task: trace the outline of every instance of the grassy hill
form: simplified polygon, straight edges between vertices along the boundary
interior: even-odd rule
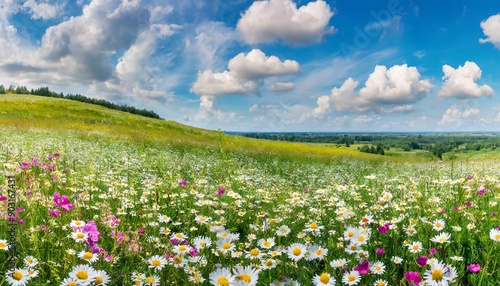
[[[364,158],[377,157],[361,153],[356,150],[343,149],[297,143],[268,141],[236,136],[224,135],[216,131],[206,130],[185,125],[172,121],[159,120],[140,116],[89,104],[63,99],[24,95],[0,95],[0,126],[9,126],[17,128],[27,128],[48,129],[57,132],[64,132],[70,130],[78,132],[86,136],[94,136],[98,134],[104,134],[137,143],[160,144],[169,144],[175,147],[190,145],[191,146],[223,148],[228,151],[232,151],[262,155],[270,154],[295,157],[297,153],[302,157],[309,158],[313,157],[323,160],[327,160],[333,156],[354,156]]]

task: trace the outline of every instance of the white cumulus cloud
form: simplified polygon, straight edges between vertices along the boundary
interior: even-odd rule
[[[270,89],[272,91],[277,92],[281,92],[290,90],[296,87],[295,86],[293,83],[289,82],[275,82]]]
[[[64,6],[63,5],[51,4],[47,1],[42,1],[28,0],[23,3],[23,9],[27,10],[27,12],[31,14],[32,19],[40,19],[45,20],[52,19],[60,15]]]
[[[214,96],[228,94],[256,94],[263,83],[260,81],[264,78],[300,72],[300,66],[296,61],[286,60],[283,62],[274,56],[266,56],[263,52],[258,49],[254,49],[246,55],[241,53],[231,59],[228,64],[229,69],[222,72],[215,73],[211,70],[200,71],[196,81],[192,86],[191,91],[201,96],[208,95]]]
[[[456,105],[453,105],[445,111],[441,119],[438,123],[438,125],[445,126],[452,128],[465,124],[469,123],[479,115],[480,111],[478,108],[460,108]]]
[[[402,65],[396,65],[388,69],[384,66],[377,65],[366,81],[364,87],[357,92],[356,89],[360,83],[349,77],[340,87],[334,87],[329,96],[321,96],[317,101],[317,107],[312,114],[316,117],[321,117],[334,110],[344,112],[361,112],[372,110],[383,112],[405,112],[410,111],[414,108],[410,105],[420,100],[430,92],[433,87],[429,80],[421,80],[418,70],[414,67],[409,67],[406,64]],[[388,109],[384,108],[387,106],[391,107]]]
[[[276,76],[300,72],[300,66],[298,62],[290,60],[286,60],[282,63],[279,58],[275,56],[266,56],[260,49],[254,49],[246,55],[244,53],[240,53],[229,61],[228,66],[229,70],[234,73],[235,77],[248,80],[254,80],[266,77]]]
[[[480,25],[483,30],[483,32],[487,38],[485,39],[479,39],[480,44],[481,43],[487,43],[489,42],[499,49],[500,49],[500,14],[496,14],[483,21],[482,21]]]
[[[439,97],[447,98],[448,97],[453,97],[461,99],[474,98],[493,95],[494,91],[490,86],[486,85],[479,86],[475,81],[481,78],[482,72],[475,62],[466,61],[464,66],[460,66],[456,69],[448,65],[444,65],[442,69],[444,74],[443,78],[444,82],[438,94]]]
[[[310,2],[306,5],[298,8],[296,4],[291,0],[271,0],[267,1],[255,1],[242,15],[237,25],[237,29],[242,33],[247,43],[252,44],[271,42],[280,39],[285,42],[297,45],[305,45],[320,42],[325,34],[333,31],[333,27],[328,27],[329,20],[334,14],[327,3],[324,1],[318,0],[314,2]]]

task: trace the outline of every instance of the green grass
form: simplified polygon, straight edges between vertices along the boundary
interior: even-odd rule
[[[237,273],[244,265],[257,272],[257,286],[266,286],[279,281],[297,281],[302,285],[313,285],[314,278],[326,273],[340,285],[347,278],[342,268],[352,271],[366,259],[372,265],[382,262],[385,270],[378,274],[373,270],[361,276],[358,285],[373,285],[380,279],[391,285],[409,284],[405,277],[406,271],[418,272],[421,277],[431,277],[432,268],[453,269],[451,285],[500,285],[500,243],[491,234],[499,224],[500,202],[500,161],[495,159],[475,159],[434,161],[361,154],[353,149],[248,139],[190,127],[173,122],[150,119],[72,101],[26,96],[1,96],[0,101],[0,176],[14,175],[16,195],[14,222],[8,221],[7,182],[0,183],[0,286],[11,285],[10,261],[19,269],[38,271],[38,276],[30,279],[28,285],[72,285],[62,282],[76,275],[75,266],[92,265],[87,272],[104,271],[110,278],[108,285],[135,285],[132,276],[157,277],[163,285],[196,285],[196,278],[204,280],[200,285],[209,285],[212,276],[226,268],[229,279],[249,278]],[[90,234],[89,226],[100,233],[97,238],[98,260],[90,264],[81,257],[92,249],[90,240],[75,240],[77,230]],[[198,255],[184,252],[171,237],[182,233],[189,248],[196,246]],[[66,211],[55,198],[57,192],[75,206]],[[430,265],[419,266],[415,261],[420,255],[436,260]],[[151,260],[159,255],[163,269],[154,270]],[[23,260],[31,255],[40,262],[29,268]],[[466,266],[478,263],[482,271],[473,274]],[[212,240],[211,246],[196,245],[200,238]],[[5,247],[17,248],[18,256],[15,260]],[[304,257],[293,257],[295,247],[300,247]],[[88,229],[70,226],[80,220]],[[265,239],[273,240],[273,247],[266,249]],[[256,250],[262,255],[259,259],[248,255]],[[336,267],[339,259],[345,259],[346,265]],[[438,241],[439,236],[450,237],[443,243]],[[319,247],[321,256],[312,260]],[[422,243],[417,250],[409,246]],[[396,263],[394,257],[402,258],[402,263]],[[387,232],[380,231],[380,227],[388,227]],[[49,214],[56,209],[61,215]],[[7,233],[15,229],[13,238]],[[286,227],[286,234],[278,231]]]

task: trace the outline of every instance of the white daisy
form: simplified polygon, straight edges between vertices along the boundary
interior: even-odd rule
[[[98,285],[107,286],[110,281],[111,280],[109,275],[104,271],[102,270],[97,270],[96,273],[95,278],[94,285]]]
[[[414,242],[408,245],[409,251],[412,253],[418,253],[422,251],[423,247],[422,248],[422,243],[417,241],[418,242]]]
[[[332,266],[334,268],[340,268],[344,267],[348,263],[346,259],[343,258],[341,259],[334,260],[330,262],[330,266]]]
[[[84,221],[76,220],[72,220],[70,224],[70,226],[74,229],[79,229],[83,228],[86,224]]]
[[[5,275],[5,279],[9,285],[14,286],[23,286],[27,285],[30,279],[27,269],[23,269],[18,268],[11,270],[7,271]]]
[[[196,248],[199,249],[207,248],[211,246],[212,244],[212,242],[210,238],[203,236],[198,236],[193,239],[193,243]]]
[[[272,259],[266,259],[261,261],[261,267],[264,269],[270,269],[275,268],[278,264],[276,260]]]
[[[235,276],[231,274],[231,272],[226,268],[218,268],[212,272],[209,276],[209,280],[210,284],[217,286],[226,286],[233,285],[233,284],[235,280]]]
[[[235,269],[234,273],[235,277],[235,285],[238,286],[250,285],[254,286],[257,284],[258,280],[258,276],[260,271],[250,266],[242,267],[244,266],[237,266]]]
[[[0,250],[3,250],[8,251],[9,247],[9,245],[7,241],[8,240],[0,240]]]
[[[351,271],[343,273],[342,282],[347,285],[356,285],[360,282],[361,278],[360,273],[357,271],[353,270]]]
[[[261,248],[268,249],[272,248],[275,244],[274,238],[269,238],[265,239],[259,239],[258,244]]]
[[[159,255],[155,255],[151,257],[150,257],[147,262],[149,268],[153,268],[156,271],[162,270],[165,265],[167,264],[167,260],[166,258]]]
[[[379,275],[384,273],[385,271],[385,266],[383,262],[377,261],[375,263],[374,262],[370,268],[370,271],[374,273]]]
[[[245,251],[245,257],[249,259],[260,259],[264,254],[258,248],[254,248],[249,251]]]
[[[65,278],[62,282],[61,280],[60,286],[77,286],[78,280],[73,278]]]
[[[307,252],[306,247],[305,245],[298,243],[294,243],[287,248],[286,252],[289,258],[295,261],[298,261],[304,257]]]
[[[91,267],[90,266],[81,264],[81,265],[74,266],[72,270],[69,274],[70,277],[76,280],[77,280],[79,285],[88,285],[95,280],[95,270]]]
[[[85,251],[81,251],[78,255],[79,258],[84,260],[88,262],[88,263],[92,263],[98,260],[98,254],[93,253],[91,252]]]
[[[171,218],[165,215],[159,214],[158,217],[158,221],[161,223],[166,223],[170,222]]]
[[[88,236],[87,233],[85,233],[81,231],[74,231],[76,232],[72,232],[71,237],[77,242],[83,242],[87,241]]]
[[[151,286],[159,286],[160,284],[160,277],[156,275],[151,275],[146,277],[145,277],[144,281],[144,285]]]
[[[492,228],[494,229],[491,229],[489,235],[492,240],[498,242],[500,242],[500,230],[496,228]]]
[[[314,285],[317,286],[334,286],[336,281],[334,277],[327,273],[323,273],[319,275],[317,274],[315,275],[312,280]]]
[[[442,231],[440,230],[444,229],[445,225],[445,221],[441,219],[437,219],[431,224],[433,225],[433,229],[436,231]]]
[[[23,259],[25,260],[23,260],[26,266],[26,267],[31,268],[32,268],[39,264],[38,260],[32,256],[28,256]]]
[[[374,286],[387,286],[388,284],[388,282],[387,281],[382,279],[379,279],[375,281],[373,285]]]
[[[180,244],[175,246],[174,245],[173,252],[180,255],[187,253],[188,253],[191,248],[189,245]]]
[[[287,236],[291,231],[289,227],[285,225],[282,226],[276,231],[276,235],[279,236]]]
[[[318,245],[310,245],[308,248],[308,252],[309,254],[307,259],[310,260],[312,260],[317,259],[322,260],[326,257],[328,253],[328,249],[326,249]]]
[[[425,285],[446,286],[450,283],[449,282],[456,278],[456,270],[452,267],[448,266],[441,262],[438,261],[430,264],[430,269],[426,270],[423,276]]]
[[[398,264],[402,264],[403,260],[403,259],[397,256],[393,256],[392,259],[393,263]]]
[[[227,239],[221,239],[217,241],[217,250],[225,254],[226,254],[232,251],[235,247],[231,240]]]
[[[441,243],[441,244],[446,242],[450,242],[450,237],[451,237],[449,233],[443,232],[438,235],[437,235],[430,239],[430,240],[434,242]]]

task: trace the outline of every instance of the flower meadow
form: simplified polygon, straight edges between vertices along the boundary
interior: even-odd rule
[[[0,187],[0,285],[316,285],[500,285],[500,223],[498,219],[500,208],[500,161],[397,162],[341,157],[321,161],[293,156],[285,158],[265,154],[252,156],[225,151],[223,146],[203,148],[130,141],[104,134],[70,132],[64,133],[4,128],[0,138],[0,158],[3,180]],[[10,206],[8,175],[14,176],[15,204]]]

